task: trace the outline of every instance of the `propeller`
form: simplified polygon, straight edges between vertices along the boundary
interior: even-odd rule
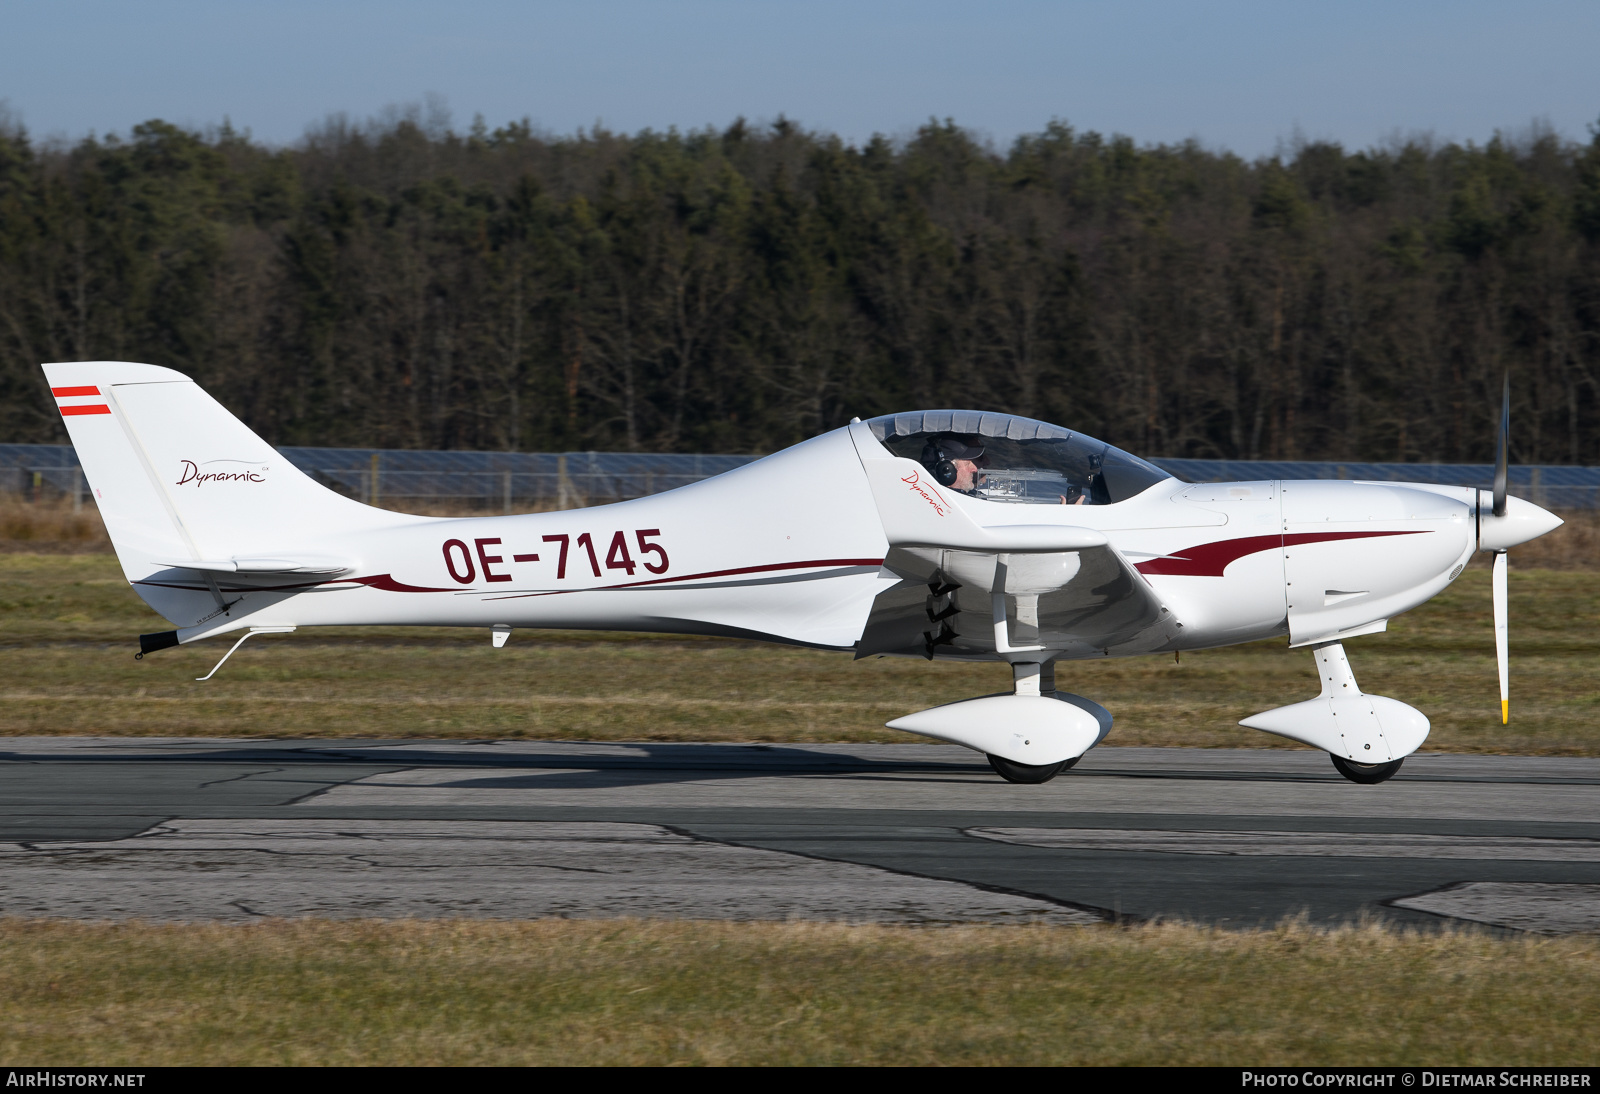
[[[1492,576],[1493,619],[1503,725],[1509,724],[1509,674],[1507,572],[1507,551],[1501,548],[1494,553]],[[1507,509],[1510,409],[1509,372],[1503,384],[1502,404],[1493,487],[1493,516],[1505,517]]]
[[[1498,438],[1495,473],[1493,483],[1493,515],[1497,517],[1506,516],[1507,507],[1510,411],[1509,372],[1504,379],[1502,402],[1502,411]]]
[[[1502,550],[1494,553],[1492,577],[1494,632],[1501,700],[1502,725],[1509,723],[1509,683],[1507,606],[1507,553]]]

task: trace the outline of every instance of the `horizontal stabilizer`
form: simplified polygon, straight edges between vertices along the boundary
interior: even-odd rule
[[[1079,756],[1104,738],[1111,728],[1112,717],[1106,709],[1082,697],[1061,692],[1042,696],[999,694],[952,703],[908,715],[887,723],[888,728],[907,731],[961,745],[1022,764],[1049,765]]]
[[[158,565],[201,572],[274,575],[281,574],[333,575],[350,572],[355,568],[347,563],[330,559],[314,559],[304,558],[296,560],[278,559],[249,558],[239,559],[175,561],[160,562]]]

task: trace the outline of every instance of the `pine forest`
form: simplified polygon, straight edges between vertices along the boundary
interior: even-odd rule
[[[1538,129],[1468,145],[1404,137],[1364,151],[1302,140],[1255,162],[1198,144],[1148,145],[1053,123],[1000,149],[949,121],[858,145],[784,121],[719,130],[547,135],[524,123],[459,131],[417,109],[360,124],[333,117],[290,146],[267,146],[228,126],[198,132],[153,120],[124,135],[41,142],[12,120],[0,127],[0,441],[66,441],[37,363],[86,359],[149,361],[189,373],[273,443],[439,449],[769,452],[849,421],[894,410],[945,407],[1004,410],[1061,423],[1148,456],[1482,462],[1492,457],[1502,376],[1511,374],[1516,461],[1600,464],[1600,130],[1585,144]]]

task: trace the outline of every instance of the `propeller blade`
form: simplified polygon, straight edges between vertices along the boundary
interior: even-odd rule
[[[1509,372],[1504,379],[1501,417],[1499,430],[1493,488],[1493,515],[1497,517],[1505,516],[1507,508],[1510,409],[1509,404]]]
[[[1498,550],[1494,555],[1492,575],[1492,590],[1495,644],[1498,668],[1502,711],[1502,725],[1509,724],[1508,612],[1507,589],[1507,552]]]

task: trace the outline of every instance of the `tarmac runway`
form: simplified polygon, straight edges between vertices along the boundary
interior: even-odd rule
[[[900,922],[1063,922],[1171,918],[1247,928],[1302,914],[1322,924],[1372,917],[1416,926],[1465,921],[1513,931],[1600,931],[1600,759],[1418,754],[1391,782],[1369,788],[1344,781],[1320,751],[1099,748],[1050,784],[1007,785],[966,749],[933,745],[612,744],[529,741],[261,741],[218,739],[12,738],[0,742],[0,915],[238,921],[255,916],[652,916]]]

